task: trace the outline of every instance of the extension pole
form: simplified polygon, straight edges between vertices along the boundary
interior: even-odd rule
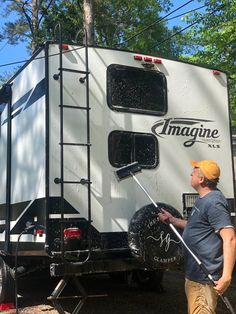
[[[177,230],[172,223],[168,222],[169,227],[170,227],[175,234],[182,243],[188,252],[189,252],[206,275],[213,284],[215,287],[215,283],[212,276],[208,271],[206,267],[204,266],[200,260],[192,251],[188,246],[180,234]],[[147,196],[151,201],[155,207],[156,208],[161,212],[161,210],[154,200],[151,197],[145,188],[144,188],[136,177],[135,174],[130,171],[130,174],[135,181]],[[227,297],[223,296],[224,295],[219,295],[221,299],[226,306],[228,310],[229,310],[231,314],[236,314],[236,313],[233,308]]]

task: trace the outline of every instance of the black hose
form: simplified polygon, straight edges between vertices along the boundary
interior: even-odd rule
[[[33,225],[29,225],[19,234],[16,245],[15,254],[15,270],[14,274],[15,288],[15,304],[16,314],[19,314],[18,305],[18,281],[17,272],[17,268],[18,260],[17,262],[18,256],[18,250],[21,236],[26,233],[27,233],[36,227]]]

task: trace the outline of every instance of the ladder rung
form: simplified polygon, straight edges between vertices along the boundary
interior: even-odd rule
[[[59,107],[68,108],[75,109],[88,110],[92,109],[89,107],[84,107],[78,106],[64,105],[63,106],[59,105]]]
[[[79,180],[81,181],[63,181],[63,183],[68,184],[83,184],[81,185],[86,184],[91,184],[91,181],[84,179]]]
[[[61,183],[68,184],[83,184],[81,185],[86,184],[91,184],[92,182],[86,179],[82,179],[79,181],[64,181],[66,180],[62,181],[60,178],[57,178],[53,181],[57,184]]]
[[[61,70],[64,71],[77,73],[86,74],[90,74],[90,72],[78,70],[66,68],[60,68],[57,70]]]
[[[89,147],[92,145],[88,143],[71,143],[73,142],[69,143],[63,142],[65,143],[59,143],[59,145],[63,145],[74,146],[85,146]]]

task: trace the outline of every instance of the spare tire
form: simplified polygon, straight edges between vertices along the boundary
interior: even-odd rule
[[[167,264],[174,263],[179,263],[181,260],[183,255],[181,242],[175,234],[167,224],[160,221],[158,216],[159,210],[158,208],[162,208],[169,212],[174,216],[178,218],[182,218],[181,214],[176,209],[169,205],[164,203],[157,203],[158,209],[152,204],[147,205],[138,210],[131,219],[128,232],[128,241],[130,249],[134,257],[135,257],[142,263],[154,269],[157,269]],[[181,229],[177,231],[181,234]]]

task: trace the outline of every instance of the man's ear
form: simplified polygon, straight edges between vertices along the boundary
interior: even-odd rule
[[[200,176],[199,181],[200,179],[200,184],[203,184],[205,180],[206,179],[202,176]]]

